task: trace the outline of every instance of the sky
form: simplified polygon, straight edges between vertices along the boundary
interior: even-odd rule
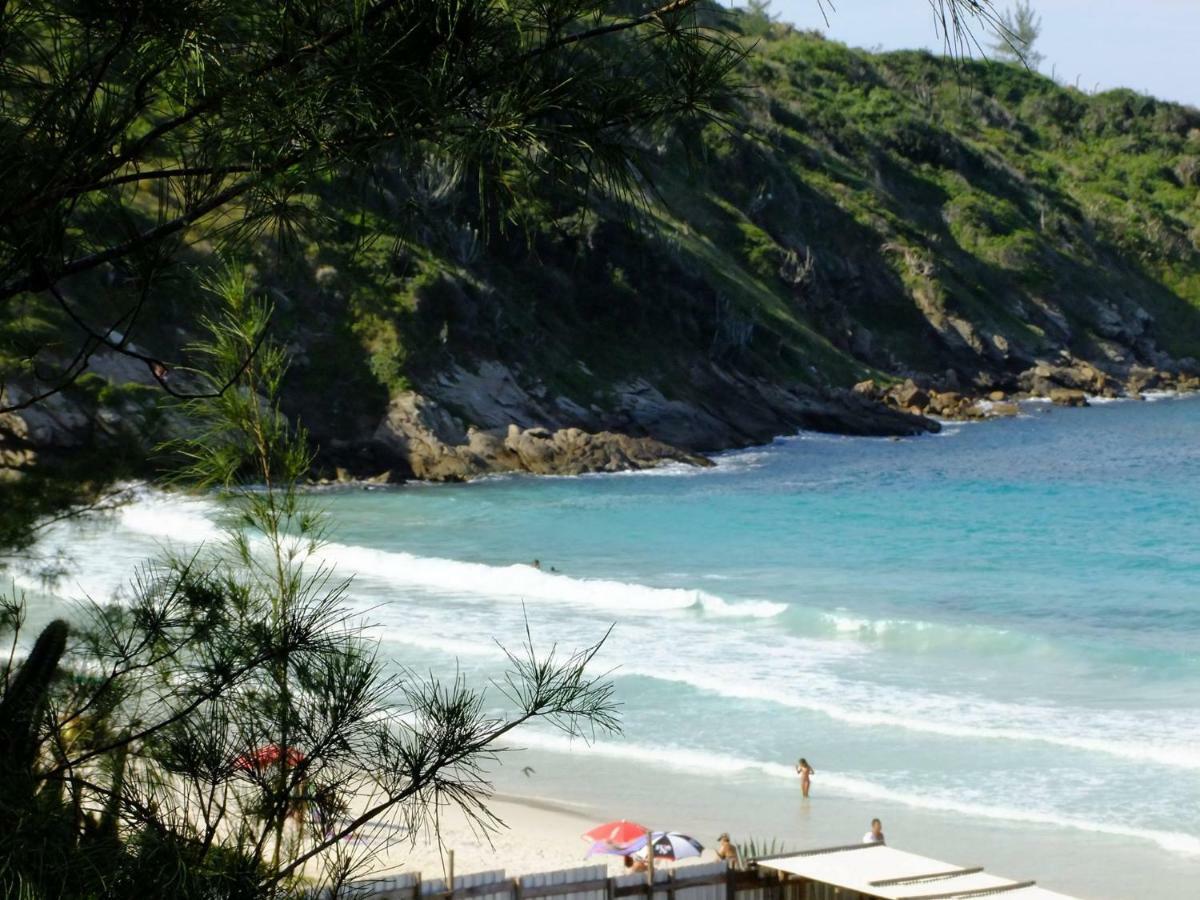
[[[1035,48],[1046,56],[1040,71],[1086,90],[1127,87],[1162,98],[1200,106],[1200,0],[1032,0],[1032,5],[1042,18],[1042,32]],[[929,0],[823,0],[830,24],[825,23],[818,0],[773,0],[770,11],[799,28],[817,28],[829,37],[857,47],[891,49],[924,47],[941,52],[942,46],[935,33]],[[1013,0],[995,0],[1002,9]]]

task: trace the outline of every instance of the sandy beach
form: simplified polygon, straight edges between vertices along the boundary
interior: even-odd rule
[[[510,876],[583,866],[608,865],[611,875],[623,872],[621,857],[599,855],[586,858],[588,843],[580,837],[583,832],[608,819],[582,804],[572,804],[529,796],[500,794],[488,806],[504,825],[486,836],[458,810],[447,811],[440,820],[441,847],[431,832],[419,837],[415,844],[403,841],[392,843],[383,854],[385,869],[380,875],[419,871],[425,879],[445,876],[447,868],[447,850],[453,850],[456,876],[502,868]],[[715,853],[707,848],[699,861],[715,861]],[[678,865],[697,862],[691,859]]]
[[[811,800],[803,801],[797,785],[762,786],[735,775],[715,785],[702,774],[667,770],[631,772],[628,768],[588,758],[526,750],[512,756],[492,773],[499,792],[489,806],[505,825],[488,837],[475,832],[461,814],[448,812],[441,818],[441,849],[430,832],[413,843],[394,840],[381,855],[375,877],[417,871],[426,879],[444,876],[447,850],[455,850],[455,877],[502,868],[509,876],[607,863],[612,875],[622,872],[620,857],[585,857],[587,845],[580,835],[590,826],[625,817],[657,829],[682,831],[700,840],[706,848],[701,858],[676,865],[715,861],[716,835],[728,829],[735,842],[767,842],[788,851],[858,842],[873,816],[881,816],[890,845],[962,866],[983,865],[992,873],[1012,878],[1035,879],[1042,886],[1092,900],[1115,900],[1143,896],[1179,898],[1193,896],[1196,860],[1182,855],[1168,868],[1138,843],[1101,834],[1078,833],[1050,827],[981,820],[965,823],[956,816],[845,797],[823,787],[818,770]],[[530,777],[521,771],[528,764],[536,770]]]

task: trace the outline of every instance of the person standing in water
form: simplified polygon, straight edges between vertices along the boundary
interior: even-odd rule
[[[800,758],[796,766],[796,772],[800,775],[801,781],[802,796],[806,799],[809,797],[811,782],[811,776],[815,771],[805,758]]]

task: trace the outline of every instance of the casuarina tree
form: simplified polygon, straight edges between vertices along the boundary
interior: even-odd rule
[[[513,729],[534,719],[549,722],[576,736],[617,726],[610,684],[587,674],[597,643],[567,655],[537,652],[532,641],[510,655],[507,673],[486,691],[463,680],[419,677],[386,658],[346,599],[351,579],[322,560],[325,519],[315,496],[300,489],[310,452],[302,429],[287,420],[277,407],[285,354],[268,340],[244,363],[269,313],[266,302],[240,274],[216,285],[227,311],[207,324],[214,338],[196,352],[210,364],[201,379],[233,388],[189,403],[193,431],[176,449],[187,461],[187,481],[219,494],[228,515],[225,533],[199,549],[150,561],[134,578],[127,602],[94,604],[70,626],[58,620],[46,628],[22,662],[8,661],[1,704],[0,883],[7,895],[241,897],[306,895],[321,888],[337,889],[378,865],[377,844],[344,840],[354,835],[398,833],[415,840],[428,820],[453,805],[487,828],[492,825],[484,767]],[[21,627],[19,608],[11,604],[3,623],[9,632]]]

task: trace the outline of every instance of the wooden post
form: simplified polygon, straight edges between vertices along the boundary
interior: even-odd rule
[[[454,849],[447,850],[448,856],[448,868],[447,887],[449,895],[448,900],[453,900],[454,886]]]

